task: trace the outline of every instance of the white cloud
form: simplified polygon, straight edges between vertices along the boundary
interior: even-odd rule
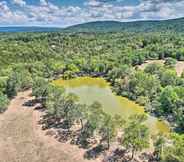
[[[25,6],[26,4],[27,3],[23,0],[13,0],[13,3],[21,6]]]
[[[89,0],[85,2],[85,7],[73,6],[58,6],[46,0],[40,0],[40,5],[34,5],[26,4],[26,2],[22,0],[13,0],[14,3],[21,7],[14,9],[10,7],[6,1],[0,1],[0,25],[9,25],[13,24],[24,25],[24,24],[29,25],[49,25],[66,26],[84,22],[89,21],[105,20],[109,20],[128,21],[138,19],[165,19],[179,17],[184,16],[184,0],[175,0],[175,3],[173,3],[169,0],[163,0],[153,4],[153,0],[141,0],[139,4],[134,6],[132,5],[117,5],[110,3],[104,3],[98,0]]]
[[[14,12],[10,9],[5,1],[1,1],[3,2],[0,2],[0,24],[4,25],[8,25],[21,24],[26,23],[28,22],[28,18],[27,17],[24,13],[25,12],[19,11],[14,11]]]

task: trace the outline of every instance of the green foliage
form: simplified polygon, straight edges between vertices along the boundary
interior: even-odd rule
[[[179,99],[177,94],[171,86],[169,86],[165,88],[162,92],[160,98],[161,108],[163,109],[160,109],[164,112],[162,113],[172,113],[173,110],[176,106],[176,104],[178,100]]]
[[[127,127],[125,128],[123,136],[123,141],[122,143],[127,149],[132,151],[132,159],[134,158],[134,154],[138,151],[142,151],[144,148],[148,148],[149,146],[149,133],[148,128],[142,123],[145,121],[146,117],[141,115],[135,115],[137,116],[133,116],[130,118],[131,120]]]
[[[64,29],[65,32],[79,32],[84,33],[82,32],[91,33],[98,32],[96,33],[120,32],[132,32],[134,33],[139,32],[143,33],[148,32],[153,32],[155,31],[160,32],[164,32],[168,31],[173,32],[183,32],[184,27],[183,22],[184,21],[183,18],[179,18],[179,19],[170,20],[158,21],[146,21],[130,22],[126,23],[128,22],[109,21],[92,22],[76,25]]]
[[[88,109],[89,109],[87,118],[88,122],[88,127],[90,127],[95,130],[99,130],[101,127],[103,123],[103,110],[101,104],[97,102],[94,102],[94,103],[90,105]]]
[[[160,84],[159,80],[156,77],[149,74],[147,74],[141,71],[138,71],[136,72],[128,78],[128,82],[126,77],[125,83],[124,81],[122,84],[124,84],[121,86],[125,88],[122,89],[128,91],[128,96],[133,99],[136,100],[139,96],[148,97],[149,100],[153,100],[155,98],[155,94],[157,94],[160,90],[161,87]]]
[[[170,85],[175,86],[177,82],[177,75],[175,71],[173,70],[167,69],[163,71],[160,73],[160,79],[162,86],[165,86],[163,87]]]
[[[144,70],[146,73],[149,73],[153,75],[156,74],[154,75],[159,75],[160,71],[164,68],[163,67],[161,64],[155,63],[151,63],[153,64],[148,64]]]
[[[32,84],[32,77],[28,70],[24,69],[23,68],[22,66],[18,66],[14,68],[7,81],[7,85],[6,92],[8,96],[8,97],[12,97],[15,96],[18,91],[23,90],[30,88],[31,88]]]
[[[55,118],[61,118],[63,115],[63,111],[59,109],[62,108],[61,105],[64,101],[63,102],[63,97],[64,89],[60,87],[52,86],[54,85],[50,84],[47,89],[46,103],[45,103],[47,110],[48,114],[53,116]]]
[[[166,58],[165,63],[164,62],[165,66],[172,68],[175,67],[176,63],[177,63],[176,60],[177,59],[170,58]]]
[[[116,115],[112,117],[112,116],[105,113],[104,114],[104,119],[103,124],[100,130],[100,133],[102,137],[102,140],[106,140],[107,142],[108,147],[107,145],[108,150],[110,147],[110,142],[115,139],[116,136],[117,138],[118,131],[120,131],[123,127],[125,125],[125,121],[123,120],[121,116],[117,115]]]
[[[155,140],[154,138],[154,150],[155,148],[154,153],[156,155],[156,159],[160,161],[163,157],[164,155],[164,148],[166,144],[166,138],[161,134],[159,134],[156,138]]]
[[[166,162],[183,162],[184,160],[184,135],[173,134],[171,140],[172,138],[172,144],[170,146],[166,146],[166,148],[164,150],[164,154],[163,161]]]
[[[33,82],[32,91],[32,95],[36,97],[37,98],[42,98],[46,96],[47,89],[48,85],[48,81],[46,79],[39,77],[35,77],[37,78],[34,78]]]
[[[0,92],[6,93],[7,81],[8,78],[6,77],[0,77]]]
[[[115,139],[118,131],[120,130],[124,132],[123,139],[123,146],[132,151],[132,153],[140,151],[148,146],[148,131],[144,124],[145,117],[134,116],[123,131],[125,121],[119,116],[111,116],[105,113],[100,104],[95,102],[91,105],[81,105],[78,101],[78,97],[73,94],[67,94],[63,88],[53,86],[52,84],[48,84],[48,80],[56,79],[58,76],[67,79],[79,76],[88,76],[103,77],[110,82],[115,93],[136,101],[138,103],[145,106],[146,111],[169,118],[181,133],[184,129],[184,87],[184,81],[183,77],[178,77],[173,67],[175,66],[176,60],[184,60],[184,33],[161,32],[143,33],[129,33],[125,32],[115,33],[64,33],[54,32],[51,33],[0,34],[0,41],[0,112],[4,111],[8,103],[7,95],[10,98],[15,96],[17,92],[29,88],[33,88],[33,95],[38,98],[42,98],[42,104],[46,107],[47,113],[57,124],[63,120],[67,121],[71,125],[80,122],[81,128],[79,132],[84,141],[97,135],[101,137],[102,141],[106,141],[108,145]],[[182,161],[182,137],[177,137],[173,139],[173,146],[164,148],[163,158],[167,161]],[[149,65],[143,70],[139,70],[139,65],[150,59],[161,59],[165,60],[165,66],[155,63]],[[162,139],[160,136],[155,144],[158,157],[161,157]],[[151,28],[154,26],[150,21],[147,25],[138,29],[139,30]],[[173,29],[167,22],[163,22],[168,28]],[[136,26],[126,29],[130,31]],[[159,26],[160,30],[166,28]]]
[[[0,92],[0,113],[4,112],[7,108],[9,101],[7,97],[7,96]]]

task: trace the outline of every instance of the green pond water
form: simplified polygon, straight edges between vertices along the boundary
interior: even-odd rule
[[[122,115],[123,118],[127,118],[131,115],[136,114],[141,114],[145,113],[144,108],[145,107],[140,106],[134,102],[124,97],[118,96],[113,93],[112,92],[111,88],[108,82],[107,82],[102,78],[81,77],[69,80],[64,80],[60,79],[53,82],[55,85],[59,86],[63,86],[66,90],[67,93],[73,93],[77,95],[81,104],[87,104],[87,105],[91,104],[95,101],[98,101],[106,112],[112,114],[112,115],[117,114]],[[167,123],[163,121],[159,121],[156,117],[148,116],[148,119],[145,124],[150,128],[150,131],[152,135],[156,134],[160,132],[166,134],[170,131],[169,127]]]

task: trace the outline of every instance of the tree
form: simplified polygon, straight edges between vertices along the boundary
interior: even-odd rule
[[[156,77],[149,74],[145,73],[141,71],[137,71],[139,72],[135,72],[135,74],[130,77],[128,83],[128,90],[133,99],[137,99],[140,96],[144,96],[149,98],[149,100],[153,100],[154,99],[156,94],[160,91],[160,83],[158,79]]]
[[[81,130],[80,131],[82,132],[84,128],[84,121],[86,121],[87,115],[87,110],[88,112],[87,107],[88,106],[80,104],[76,104],[76,107],[72,109],[71,109],[69,113],[71,114],[69,115],[71,119],[72,118],[74,120],[79,121],[81,126]]]
[[[0,77],[0,92],[6,93],[7,81],[8,78],[6,77]]]
[[[173,87],[169,86],[166,87],[166,89],[165,87],[161,93],[160,98],[159,100],[161,104],[158,111],[158,109],[156,110],[162,114],[169,113],[171,114],[176,107],[177,102],[179,99],[178,95],[177,94],[174,90]]]
[[[60,113],[63,114],[63,117],[67,122],[70,127],[73,123],[74,122],[72,121],[76,119],[74,118],[76,114],[72,113],[74,112],[73,110],[78,108],[78,104],[77,106],[76,102],[77,104],[79,97],[72,93],[68,94],[65,94],[63,97],[63,102],[60,103]]]
[[[165,66],[166,66],[170,68],[174,68],[176,64],[177,63],[175,59],[171,58],[166,58],[165,63],[164,62]]]
[[[53,118],[57,120],[57,119],[60,120],[63,115],[63,111],[59,110],[61,109],[61,104],[64,102],[63,97],[64,89],[62,87],[58,87],[50,84],[47,89],[47,93],[45,107],[46,105],[48,115],[52,116]]]
[[[4,95],[1,91],[0,93],[0,113],[4,112],[7,108],[9,101],[6,95]]]
[[[94,134],[99,132],[103,125],[104,114],[101,104],[99,102],[95,102],[89,106],[88,107],[88,108],[86,116],[86,121],[82,132],[81,133],[81,139],[82,143],[86,143],[86,140],[89,138],[94,136]]]
[[[116,128],[116,126],[111,116],[107,114],[104,114],[104,121],[103,125],[104,124],[100,130],[100,133],[102,137],[102,140],[106,140],[107,142],[107,149],[111,148],[110,147],[110,141],[115,137],[117,133]]]
[[[42,100],[44,96],[45,97],[47,92],[48,82],[46,79],[39,77],[35,77],[37,78],[34,78],[33,82],[32,91],[32,95],[36,97],[37,98],[41,98]]]
[[[63,121],[69,132],[69,130],[74,123],[75,121],[79,120],[81,123],[82,130],[83,128],[83,120],[85,119],[86,111],[85,107],[87,106],[78,104],[78,98],[75,94],[71,93],[66,93],[64,88],[59,86],[56,86],[52,84],[49,84],[46,91],[45,102],[44,104],[47,110],[48,120],[52,121],[53,124],[62,124],[59,122]]]
[[[164,148],[164,154],[163,161],[166,162],[183,162],[184,160],[184,135],[174,134],[171,135],[172,144],[168,145]]]
[[[10,99],[11,98],[14,97],[17,93],[18,90],[16,77],[14,73],[8,78],[6,88],[6,93]]]
[[[95,130],[101,128],[101,127],[103,123],[103,118],[104,112],[102,108],[102,105],[98,102],[94,102],[94,103],[90,105],[88,109],[89,109],[87,119],[90,126]]]
[[[176,71],[169,69],[165,69],[167,70],[163,70],[160,74],[159,79],[160,77],[161,85],[164,87],[169,85],[173,86],[176,85],[177,81],[177,76]]]
[[[149,146],[149,131],[148,129],[143,123],[146,119],[145,115],[135,115],[130,117],[130,122],[126,128],[124,129],[123,140],[122,144],[129,150],[131,150],[132,154],[131,159],[134,159],[134,156],[137,151],[141,151],[145,148],[148,148]]]
[[[163,157],[164,149],[166,141],[165,137],[161,134],[157,135],[157,136],[154,142],[154,153],[156,156],[157,160],[161,160]]]
[[[181,130],[179,131],[184,132],[184,108],[182,107],[178,107],[175,111],[174,115],[176,119],[177,126],[178,130]]]
[[[19,67],[15,67],[9,77],[7,81],[6,94],[9,96],[7,97],[12,97],[16,95],[18,91],[23,90],[30,88],[31,88],[32,84],[32,79],[31,75],[26,69],[22,69],[18,66]]]
[[[147,73],[149,73],[153,75],[153,74],[157,74],[157,76],[162,68],[163,68],[162,64],[156,63],[153,63],[149,64],[145,67],[144,71]]]
[[[116,137],[118,132],[121,129],[119,128],[123,129],[122,128],[125,123],[125,122],[122,118],[121,116],[117,115],[116,115],[112,117],[112,116],[105,113],[104,114],[104,119],[102,127],[100,130],[100,133],[102,137],[102,140],[106,140],[107,142],[107,149],[111,148],[110,147],[110,142]]]

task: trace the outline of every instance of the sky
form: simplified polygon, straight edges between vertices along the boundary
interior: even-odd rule
[[[0,0],[0,26],[51,26],[64,27],[87,22],[94,21],[102,21],[106,20],[123,21],[148,20],[156,20],[171,19],[175,18],[184,17],[184,0]]]

